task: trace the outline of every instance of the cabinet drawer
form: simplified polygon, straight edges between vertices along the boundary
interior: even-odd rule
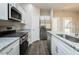
[[[8,55],[14,48],[18,43],[19,45],[19,40],[17,40],[17,41],[13,43],[1,51],[0,54]]]

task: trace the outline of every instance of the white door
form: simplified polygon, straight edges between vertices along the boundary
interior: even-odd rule
[[[15,45],[11,48],[8,54],[11,55],[19,55],[20,50],[19,49],[19,40],[18,40]]]

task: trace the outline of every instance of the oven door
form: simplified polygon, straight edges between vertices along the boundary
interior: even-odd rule
[[[26,38],[21,38],[20,41],[20,55],[25,55],[28,47],[28,40],[27,42]]]

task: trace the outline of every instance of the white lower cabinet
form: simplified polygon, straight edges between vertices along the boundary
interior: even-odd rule
[[[19,55],[19,44],[18,43],[14,46],[13,47],[8,54],[13,55]]]
[[[57,55],[75,55],[79,54],[79,52],[67,44],[62,41],[58,39],[55,39],[56,49],[57,50],[55,50]]]
[[[52,55],[56,55],[57,54],[56,49],[56,41],[55,43],[56,37],[55,37],[51,34],[49,33],[47,34],[48,38],[47,36],[48,42],[48,46],[49,50]]]
[[[55,39],[57,39],[53,36],[52,35],[51,44],[51,54],[56,55],[57,54],[56,51],[56,44]]]
[[[51,40],[49,42],[50,44],[48,46],[50,45],[49,50],[52,50],[50,51],[52,55],[79,55],[79,50],[78,50],[73,46],[70,45],[67,41],[65,42],[66,39],[62,38],[64,39],[58,37],[58,36],[51,34],[51,36],[49,32],[48,35],[48,40]]]
[[[19,55],[19,40],[18,40],[9,46],[5,48],[1,51],[0,52],[1,55]]]

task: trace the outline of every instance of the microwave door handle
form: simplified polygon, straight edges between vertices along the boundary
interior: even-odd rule
[[[8,4],[8,18],[11,18],[11,6],[12,8],[11,4]]]

